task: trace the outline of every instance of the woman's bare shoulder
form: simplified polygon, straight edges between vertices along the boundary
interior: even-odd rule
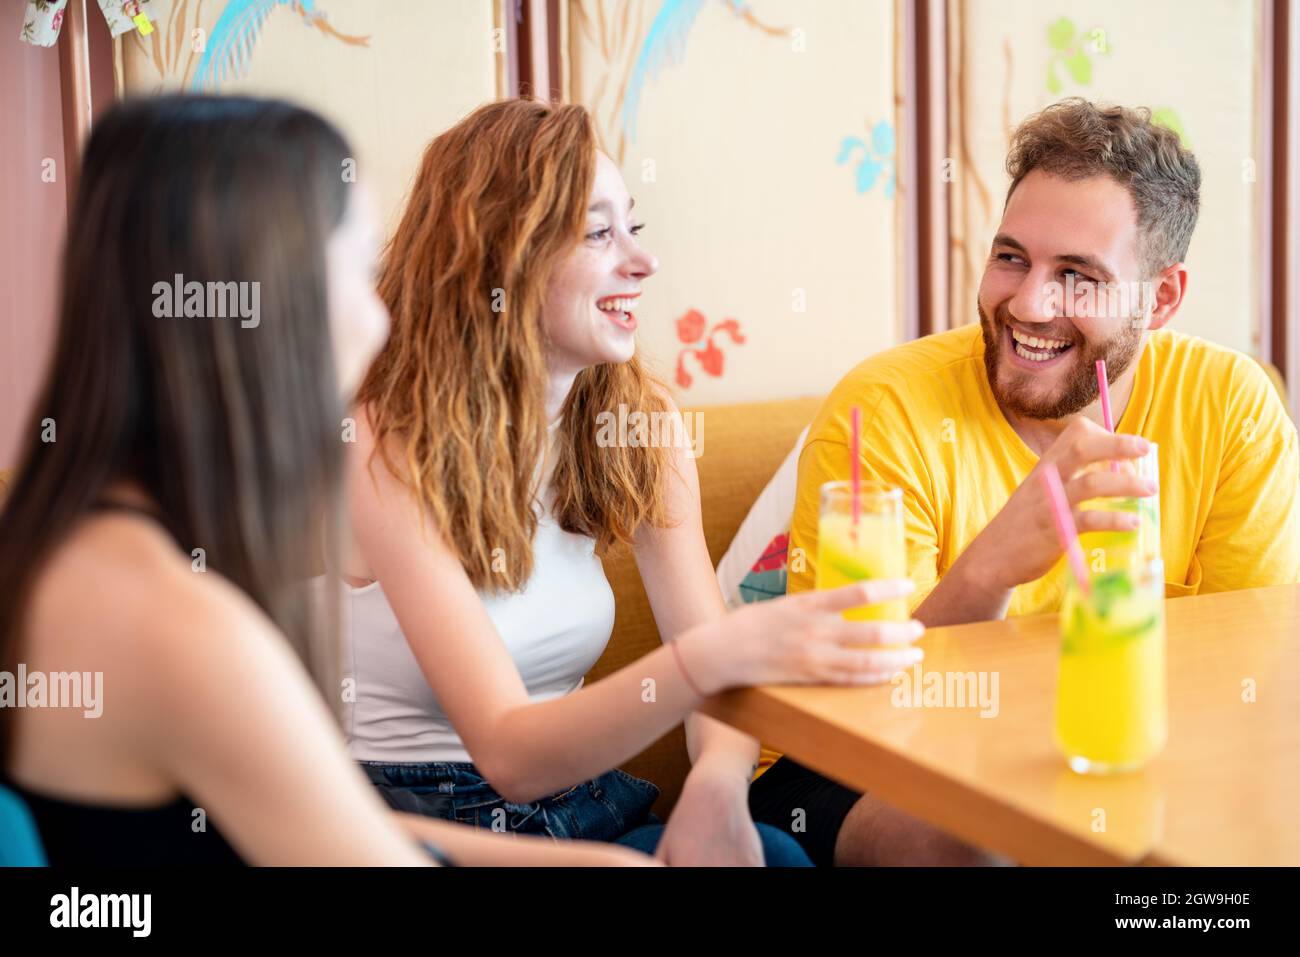
[[[111,663],[130,660],[145,681],[175,663],[180,646],[209,635],[227,636],[222,639],[237,642],[242,635],[275,630],[253,602],[226,579],[206,566],[206,555],[183,553],[164,528],[141,515],[106,513],[89,516],[57,548],[35,582],[26,619],[28,652],[52,659],[64,658]]]

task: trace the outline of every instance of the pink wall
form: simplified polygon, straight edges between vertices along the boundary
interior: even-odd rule
[[[17,41],[18,27],[11,17],[0,18],[0,148],[0,264],[0,468],[16,465],[20,435],[40,381],[52,342],[55,319],[55,283],[67,208],[63,121],[58,48],[39,48]],[[54,159],[56,181],[49,183],[42,181],[42,160]]]

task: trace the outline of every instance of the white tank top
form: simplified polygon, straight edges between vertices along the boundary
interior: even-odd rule
[[[479,594],[533,701],[558,697],[576,691],[609,642],[614,620],[614,598],[591,538],[562,530],[551,516],[548,467],[544,503],[533,545],[533,573],[520,593]],[[379,582],[356,588],[344,584],[341,618],[345,666],[354,680],[354,702],[345,701],[344,720],[351,755],[358,760],[388,762],[468,762],[472,760],[426,681]]]

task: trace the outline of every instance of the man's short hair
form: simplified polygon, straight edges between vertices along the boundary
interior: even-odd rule
[[[1007,194],[1008,200],[1021,180],[1035,168],[1070,181],[1106,175],[1128,189],[1135,206],[1139,231],[1139,254],[1147,277],[1185,258],[1198,214],[1201,176],[1198,163],[1173,130],[1152,121],[1149,109],[1108,105],[1103,107],[1078,97],[1064,99],[1027,118],[1013,132],[1006,166],[1012,181]]]

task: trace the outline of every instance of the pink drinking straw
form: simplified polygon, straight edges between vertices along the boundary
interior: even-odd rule
[[[1108,432],[1114,433],[1114,425],[1111,408],[1105,359],[1097,359],[1096,364],[1096,372],[1102,409],[1103,423]],[[1119,464],[1114,461],[1110,461],[1110,468],[1112,472],[1119,472]]]
[[[1086,595],[1090,593],[1090,582],[1081,547],[1079,543],[1077,531],[1059,473],[1054,463],[1049,462],[1044,464],[1040,474],[1048,496],[1049,503],[1060,543],[1066,554],[1075,579],[1081,591]]]
[[[861,408],[854,405],[851,409],[851,472],[852,518],[855,535],[859,522],[861,511]]]

